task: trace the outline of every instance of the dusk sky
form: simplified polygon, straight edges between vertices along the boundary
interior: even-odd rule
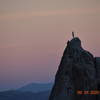
[[[89,51],[95,56],[100,56],[100,0],[0,0],[0,90],[5,89],[17,88],[24,85],[25,84],[33,82],[40,82],[45,83],[54,81],[54,77],[61,59],[64,49],[66,45],[66,42],[72,38],[71,34],[72,30],[76,32],[75,36],[77,36],[82,40],[82,44],[85,49]]]

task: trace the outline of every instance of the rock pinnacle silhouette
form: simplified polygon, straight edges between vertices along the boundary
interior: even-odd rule
[[[100,92],[100,58],[98,57],[94,57],[91,53],[87,51],[82,48],[81,41],[78,37],[74,37],[74,32],[72,32],[72,36],[73,36],[72,40],[68,41],[62,57],[61,60],[61,61],[56,74],[55,79],[54,85],[52,89],[51,93],[49,97],[49,100],[100,100],[100,96],[98,95],[92,95],[78,94],[78,91],[83,91],[81,92],[88,91],[92,91],[99,90]]]

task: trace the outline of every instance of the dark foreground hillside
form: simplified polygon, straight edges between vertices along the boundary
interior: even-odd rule
[[[48,99],[50,92],[51,91],[46,91],[37,93],[27,92],[13,91],[6,91],[4,92],[0,92],[0,100],[48,100]]]

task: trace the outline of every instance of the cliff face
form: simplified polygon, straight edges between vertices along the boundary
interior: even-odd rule
[[[94,58],[92,54],[82,48],[81,44],[81,40],[78,38],[73,38],[72,40],[67,42],[67,47],[66,47],[57,72],[56,74],[55,81],[53,88],[50,95],[49,100],[97,100],[97,99],[99,100],[97,96],[95,95],[81,95],[77,93],[79,90],[86,91],[90,91],[97,90],[98,88],[98,82],[99,78],[97,79],[100,75],[99,75],[97,70],[99,69],[100,65],[100,63],[97,58]]]
[[[95,63],[96,69],[97,81],[97,88],[100,92],[100,57],[95,57]],[[98,95],[97,98],[97,100],[100,100],[100,95]]]

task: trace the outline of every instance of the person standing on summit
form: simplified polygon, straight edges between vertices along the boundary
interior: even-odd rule
[[[74,39],[74,32],[72,32],[72,36]]]

